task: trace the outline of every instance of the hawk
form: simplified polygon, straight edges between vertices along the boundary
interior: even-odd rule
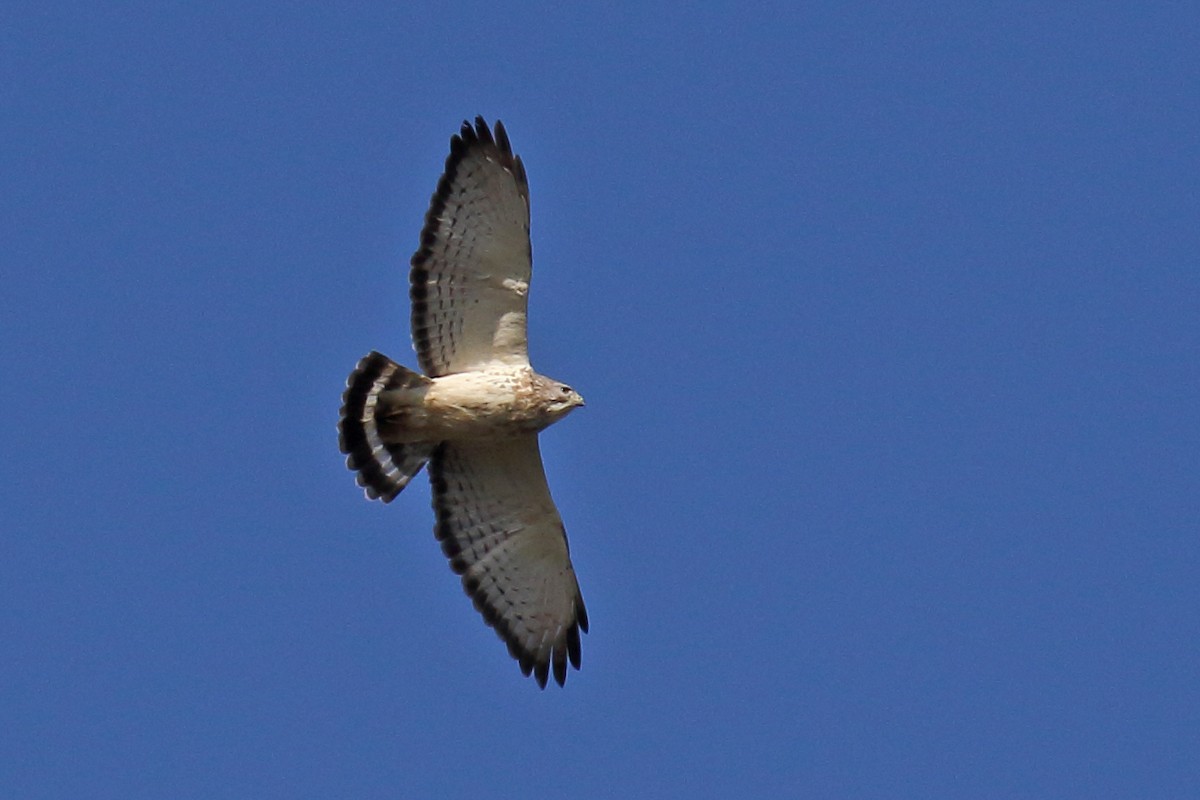
[[[493,130],[479,116],[450,139],[450,152],[425,219],[419,247],[410,261],[411,337],[423,375],[408,369],[375,351],[362,358],[348,378],[339,421],[340,447],[368,498],[391,502],[426,463],[431,484],[436,538],[486,624],[494,628],[524,672],[544,688],[551,670],[558,685],[565,685],[568,663],[580,669],[580,631],[588,630],[588,618],[570,558],[565,529],[549,490],[539,450],[538,433],[585,402],[571,387],[536,373],[530,365],[526,338],[527,296],[531,274],[530,213],[526,173],[499,120]]]

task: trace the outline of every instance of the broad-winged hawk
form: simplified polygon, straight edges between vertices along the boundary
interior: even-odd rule
[[[368,498],[391,502],[427,462],[432,489],[436,538],[485,622],[496,629],[523,672],[544,687],[552,669],[557,684],[565,684],[568,663],[580,667],[580,630],[587,632],[588,618],[569,555],[565,530],[548,488],[539,450],[538,433],[584,402],[571,387],[535,373],[528,360],[526,333],[527,295],[531,272],[527,175],[499,120],[492,131],[480,116],[451,139],[450,154],[426,215],[419,247],[410,262],[411,333],[423,376],[374,351],[362,359],[348,378],[339,422],[340,446]]]

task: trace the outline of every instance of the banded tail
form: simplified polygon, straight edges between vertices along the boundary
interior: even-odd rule
[[[347,455],[347,466],[357,472],[357,483],[364,488],[367,498],[391,502],[426,463],[437,443],[388,443],[383,437],[382,427],[387,424],[379,407],[382,393],[391,390],[418,388],[431,382],[428,378],[406,368],[375,351],[362,358],[348,378],[339,420],[339,443],[341,451]]]

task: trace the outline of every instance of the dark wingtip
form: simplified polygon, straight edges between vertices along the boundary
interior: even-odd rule
[[[581,650],[580,627],[577,624],[568,630],[567,637],[567,652],[572,666],[578,671],[581,666]]]
[[[577,597],[576,612],[578,627],[585,633],[587,633],[589,629],[589,622],[585,606],[581,595]]]
[[[491,130],[486,121],[481,115],[477,115],[475,119],[475,135],[479,141],[490,144],[494,143],[494,138]]]
[[[512,148],[505,128],[503,124],[500,120],[496,120],[494,128],[494,140],[501,151],[508,155],[512,155]]]
[[[461,152],[475,145],[488,145],[493,146],[503,155],[509,158],[514,158],[510,140],[503,122],[497,119],[491,127],[482,115],[477,115],[473,121],[464,120],[458,133],[451,137],[451,147],[452,153],[457,150]]]
[[[553,672],[555,680],[559,686],[565,686],[567,670],[567,653],[561,645],[554,649],[553,658]]]

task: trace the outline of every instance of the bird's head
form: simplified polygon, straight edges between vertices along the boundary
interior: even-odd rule
[[[553,389],[556,396],[551,404],[553,409],[559,411],[564,414],[575,408],[584,406],[585,404],[583,397],[568,385],[557,383]]]
[[[542,400],[546,410],[554,420],[560,419],[572,410],[585,404],[582,396],[568,385],[547,378],[542,380],[541,390]]]

